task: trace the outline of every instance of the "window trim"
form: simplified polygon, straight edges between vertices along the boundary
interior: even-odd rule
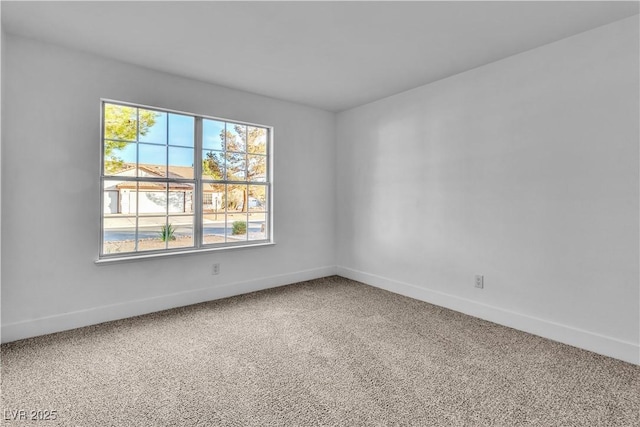
[[[273,126],[226,118],[152,106],[147,105],[104,98],[100,98],[100,116],[99,195],[100,202],[99,245],[98,257],[95,261],[96,264],[150,259],[167,256],[193,254],[232,249],[261,247],[275,245],[274,237],[273,202],[274,198],[273,183],[273,146],[274,130]],[[104,182],[114,177],[105,174],[105,162],[104,149],[105,137],[104,118],[105,104],[113,104],[171,114],[179,114],[194,117],[194,178],[166,178],[146,177],[141,181],[150,182],[156,181],[167,184],[167,192],[171,183],[187,183],[194,186],[193,205],[193,246],[178,248],[171,248],[108,254],[103,253],[104,247]],[[202,192],[204,184],[214,181],[221,185],[264,185],[267,191],[266,214],[267,235],[265,239],[207,244],[203,243],[202,231],[204,226],[203,219],[204,215],[203,208]],[[203,120],[212,120],[248,126],[263,128],[267,130],[266,153],[266,169],[264,182],[240,181],[222,180],[210,180],[202,177],[203,141]],[[140,177],[124,177],[117,177],[117,180],[136,182],[141,182]],[[138,221],[140,214],[136,211],[136,243],[138,240]],[[169,216],[170,212],[166,211],[165,216]],[[136,144],[141,143],[136,139]]]

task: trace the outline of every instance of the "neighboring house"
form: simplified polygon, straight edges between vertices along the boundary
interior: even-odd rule
[[[113,175],[105,182],[104,201],[104,214],[134,214],[138,213],[149,214],[157,213],[161,214],[165,213],[167,204],[169,213],[177,213],[192,212],[193,198],[193,186],[189,184],[175,183],[169,183],[168,197],[165,184],[153,182],[140,182],[138,189],[135,182],[127,181],[118,181],[116,177],[129,176],[152,177],[165,177],[166,167],[161,165],[141,164],[137,167],[132,164],[125,164],[122,171]],[[216,192],[213,185],[205,186],[203,196],[205,210],[213,210],[221,208],[223,200],[223,192]],[[193,168],[182,166],[168,166],[168,177],[193,179]]]
[[[140,182],[138,188],[136,182],[126,181],[117,181],[118,176],[165,177],[165,166],[141,164],[137,167],[131,164],[124,164],[121,172],[113,174],[114,180],[106,181],[104,196],[104,213],[109,214],[166,213],[167,205],[169,213],[177,213],[190,212],[193,198],[193,187],[187,184],[169,183],[169,193],[168,199],[165,184],[154,182]],[[193,169],[185,167],[169,167],[169,177],[184,178],[193,177]]]

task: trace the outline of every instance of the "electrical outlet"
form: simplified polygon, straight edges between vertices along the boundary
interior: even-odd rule
[[[481,288],[481,290],[484,286],[484,280],[482,275],[475,275],[475,287],[477,288]]]
[[[212,275],[218,275],[220,272],[220,264],[218,263],[214,263],[212,269]]]

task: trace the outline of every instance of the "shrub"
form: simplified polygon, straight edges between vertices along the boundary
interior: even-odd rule
[[[161,226],[160,239],[164,242],[177,239],[174,235],[175,229],[170,223],[166,225]]]
[[[233,235],[237,235],[246,234],[247,228],[247,223],[243,221],[234,221],[232,227],[232,233]]]

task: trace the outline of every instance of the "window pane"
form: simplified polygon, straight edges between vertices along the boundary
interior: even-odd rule
[[[194,149],[189,148],[169,147],[169,178],[187,178],[192,179],[194,176]]]
[[[247,216],[245,206],[245,202],[248,195],[248,190],[246,185],[227,185],[226,201],[227,215],[226,228],[227,242],[232,242],[244,240],[247,240]]]
[[[223,122],[206,119],[203,119],[203,148],[206,149],[224,151],[224,143],[225,123]]]
[[[114,141],[106,140],[104,143],[104,175],[136,176],[136,171],[135,166],[137,158],[136,155],[136,144],[119,141]]]
[[[249,185],[248,188],[249,195],[248,202],[248,210],[251,212],[263,212],[267,211],[267,185]]]
[[[203,244],[207,245],[212,244],[225,243],[226,241],[225,235],[224,222],[218,227],[207,226],[203,231]]]
[[[267,155],[267,129],[258,127],[253,127],[249,126],[248,129],[247,152],[253,154],[258,154]]]
[[[175,206],[181,206],[180,213],[190,214],[194,213],[194,198],[195,184],[178,183],[174,183],[170,187],[170,199],[171,199],[173,193],[176,198]],[[172,201],[170,200],[170,207],[169,212],[173,212],[171,205]]]
[[[119,192],[116,185],[120,183],[119,181],[106,181],[106,179],[104,183],[103,194],[103,213],[106,215],[111,215],[119,213]]]
[[[169,183],[168,213],[193,213],[193,197],[194,185],[185,183]]]
[[[104,139],[133,141],[136,141],[137,133],[137,108],[135,107],[126,106],[104,103],[104,115],[103,119],[104,127]]]
[[[204,179],[224,180],[224,153],[219,151],[204,150],[202,159],[203,163],[202,171]]]
[[[242,181],[246,180],[246,156],[245,154],[226,152],[226,166],[227,180],[232,181]]]
[[[267,217],[267,213],[249,213],[249,231],[248,240],[266,240],[268,235],[267,230],[268,224]]]
[[[181,146],[194,147],[194,117],[170,113],[168,116],[169,124],[169,137],[168,141],[170,145],[176,145]]]
[[[225,208],[224,206],[225,192],[225,185],[221,184],[203,183],[203,193],[202,197],[203,203],[203,213],[207,214],[208,213],[224,212]]]
[[[227,192],[225,201],[224,201],[226,210],[231,213],[236,212],[246,212],[246,209],[244,209],[244,203],[247,196],[247,185],[227,185]]]
[[[226,150],[234,152],[246,152],[246,126],[238,124],[230,123],[226,123]]]
[[[129,216],[128,217],[122,216],[107,217],[106,214],[103,220],[103,254],[126,253],[135,251],[135,240],[136,218]]]
[[[248,168],[247,173],[247,180],[257,182],[266,182],[266,156],[250,155],[247,158],[247,164]]]
[[[203,244],[211,244],[224,243],[226,242],[225,231],[225,226],[224,215],[220,215],[223,219],[214,223],[205,222],[203,229]]]
[[[138,211],[139,215],[145,215],[163,213],[164,215],[167,211],[167,183],[147,182],[140,182],[137,195],[134,189],[132,200],[133,203],[137,203]]]
[[[167,151],[166,146],[153,145],[147,144],[139,144],[138,151],[139,149],[139,165],[138,176],[143,177],[166,177]]]
[[[226,211],[224,206],[225,194],[225,184],[219,184],[203,183],[203,192],[202,196],[203,204],[203,243],[208,244],[223,243],[226,241],[225,236],[225,223]]]
[[[139,109],[138,117],[139,121],[138,140],[141,142],[145,142],[154,144],[167,145],[167,113],[165,113],[149,110]]]
[[[246,221],[247,219],[247,213],[239,211],[228,211],[226,212],[227,222],[227,228],[231,229],[231,224],[236,221]]]
[[[180,191],[174,191],[177,190],[173,187],[179,187],[174,184],[170,184],[170,188],[168,202],[168,213],[185,213],[185,207],[186,203],[187,191],[184,190]]]
[[[231,242],[246,241],[248,238],[248,232],[247,213],[236,214],[227,214],[227,224],[226,228],[227,236],[227,242]]]
[[[171,226],[167,228],[168,232],[163,234],[167,236],[168,248],[192,247],[194,246],[193,233],[193,223],[194,221],[193,216],[170,216],[167,223]]]
[[[138,251],[161,250],[166,249],[167,245],[163,238],[163,229],[166,224],[166,216],[160,216],[156,217],[138,217]]]
[[[130,215],[137,215],[137,203],[136,199],[137,189],[137,182],[129,181],[105,180],[104,184],[103,199],[103,210],[105,215],[111,214]]]

